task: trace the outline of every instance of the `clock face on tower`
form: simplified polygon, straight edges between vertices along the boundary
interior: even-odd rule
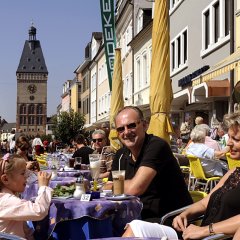
[[[36,85],[32,84],[28,85],[27,89],[29,93],[33,94],[34,93],[38,90],[37,89]]]

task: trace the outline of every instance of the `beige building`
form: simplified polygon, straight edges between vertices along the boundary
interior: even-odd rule
[[[82,91],[78,92],[78,98],[81,104],[80,113],[84,115],[85,119],[85,126],[88,127],[90,126],[90,73],[89,69],[90,61],[90,43],[86,46],[85,53],[85,58],[82,64],[81,63],[75,71],[77,80],[81,85],[81,90]],[[79,98],[80,96],[80,100]]]
[[[172,82],[174,97],[172,104],[172,121],[179,123],[187,113],[191,115],[202,114],[207,122],[211,123],[211,119],[221,117],[228,107],[230,88],[230,79],[233,79],[235,84],[239,81],[239,54],[232,55],[232,51],[236,51],[240,45],[239,29],[240,23],[239,0],[233,0],[234,22],[231,26],[228,18],[230,9],[229,1],[217,0],[211,1],[205,0],[196,2],[188,0],[170,0],[169,16],[170,20],[170,77]],[[150,115],[149,104],[150,73],[152,53],[152,21],[154,3],[143,0],[117,0],[116,5],[116,36],[117,47],[121,47],[124,96],[125,105],[138,105],[144,110],[146,116]],[[111,95],[109,91],[103,41],[101,33],[93,33],[89,48],[89,55],[76,70],[77,78],[82,84],[81,95],[81,111],[86,115],[86,127],[98,125],[103,122],[108,120]],[[219,32],[215,31],[215,41],[212,30],[207,36],[205,29],[215,29],[213,18],[213,10],[219,17]],[[215,82],[210,81],[206,83],[200,82],[206,73],[208,80],[215,80]],[[187,18],[185,13],[189,8],[193,9]],[[230,26],[234,27],[234,36],[230,35]],[[227,66],[217,64],[222,60],[226,63],[227,59]],[[233,64],[234,71],[230,72],[229,65]],[[235,42],[234,49],[230,50],[232,42]],[[208,20],[208,12],[211,16]],[[220,70],[216,68],[220,66]]]

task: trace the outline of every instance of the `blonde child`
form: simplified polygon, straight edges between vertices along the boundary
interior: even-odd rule
[[[38,195],[34,203],[30,201],[27,201],[18,197],[17,194],[23,192],[26,186],[27,178],[26,162],[24,158],[19,155],[5,155],[0,161],[0,232],[14,234],[21,237],[25,239],[33,239],[33,232],[27,227],[26,221],[37,221],[43,219],[48,213],[49,208],[51,200],[52,189],[48,187],[49,182],[51,174],[44,172],[38,172],[38,182],[39,186]]]

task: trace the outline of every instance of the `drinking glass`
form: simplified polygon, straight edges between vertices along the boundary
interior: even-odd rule
[[[125,170],[115,170],[117,171],[112,171],[113,185],[113,193],[115,196],[124,194],[124,186],[125,174]]]
[[[79,170],[81,170],[82,157],[75,157],[75,164],[74,169]]]
[[[100,158],[100,154],[89,154],[90,170],[93,181],[93,188],[95,192],[97,189],[97,181],[99,177],[100,171],[100,165],[101,163]]]

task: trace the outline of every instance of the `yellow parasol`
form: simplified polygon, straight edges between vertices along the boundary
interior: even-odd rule
[[[115,52],[114,68],[113,72],[112,91],[111,99],[110,118],[110,124],[111,130],[109,135],[110,145],[116,150],[117,150],[121,147],[121,143],[118,139],[118,135],[115,129],[113,128],[114,124],[114,118],[117,112],[124,107],[123,92],[122,72],[121,55],[121,49],[116,47]]]
[[[151,117],[148,132],[165,139],[166,141],[170,142],[169,137],[169,133],[172,132],[172,126],[168,115],[169,115],[171,105],[172,97],[173,97],[170,76],[170,68],[169,45],[169,20],[168,9],[166,0],[155,0],[154,13],[153,25],[152,36],[152,59],[151,68],[150,91],[150,103]]]

